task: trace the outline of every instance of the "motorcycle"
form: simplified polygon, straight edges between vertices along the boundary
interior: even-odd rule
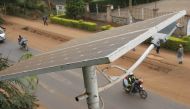
[[[146,91],[144,90],[143,85],[142,87],[143,81],[142,80],[136,79],[135,80],[130,87],[129,83],[128,85],[128,80],[126,79],[123,80],[123,85],[124,89],[127,94],[134,94],[139,93],[139,94],[142,99],[146,99],[148,95]]]
[[[24,50],[28,51],[27,41],[29,41],[27,39],[23,39],[19,41],[19,44],[21,49],[26,49]]]

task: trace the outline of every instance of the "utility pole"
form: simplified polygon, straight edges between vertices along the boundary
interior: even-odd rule
[[[50,15],[51,13],[51,4],[50,0],[48,0],[48,5],[50,14],[49,12]]]
[[[132,16],[132,0],[129,0],[129,14],[128,12],[129,19],[129,23],[130,25],[133,21]]]
[[[132,0],[129,0],[129,10],[131,14],[132,11]]]
[[[96,69],[95,66],[86,66],[88,67],[83,67],[82,69],[83,73],[84,83],[86,90],[87,95],[88,95],[87,99],[88,109],[100,109],[99,101],[98,86],[96,73]]]
[[[155,9],[157,9],[157,1],[155,1]]]
[[[157,8],[157,1],[155,1],[155,5],[153,9],[153,16],[156,17],[157,15],[157,11],[158,13],[159,8]]]

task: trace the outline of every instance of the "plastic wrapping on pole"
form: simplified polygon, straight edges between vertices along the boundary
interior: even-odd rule
[[[90,66],[88,67],[84,67],[82,68],[84,80],[85,87],[86,89],[86,94],[89,95],[84,97],[85,99],[87,96],[87,101],[88,107],[90,109],[100,109],[99,101],[98,88],[97,79],[96,72],[96,68],[94,66]]]

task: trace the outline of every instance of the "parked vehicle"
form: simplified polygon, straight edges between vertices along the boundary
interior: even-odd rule
[[[4,29],[0,27],[0,42],[4,42],[6,38],[6,35]]]
[[[146,91],[144,89],[142,85],[143,83],[142,79],[135,79],[133,83],[130,85],[129,86],[128,82],[127,78],[123,80],[123,85],[124,89],[127,94],[134,94],[139,93],[139,94],[142,99],[146,99],[148,95]]]

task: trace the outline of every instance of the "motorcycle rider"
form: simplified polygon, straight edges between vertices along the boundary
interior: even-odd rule
[[[18,41],[18,42],[20,46],[25,48],[27,46],[27,42],[28,40],[24,38],[20,35],[19,34]]]
[[[19,35],[18,40],[19,45],[21,45],[21,42],[23,38],[21,35]]]
[[[137,79],[134,75],[134,73],[133,75],[132,73],[128,75],[124,80],[124,85],[127,91],[133,91],[130,89],[134,89],[133,88],[135,84],[134,84]]]
[[[143,84],[143,80],[141,78],[137,78],[133,75],[135,74],[130,74],[127,76],[126,77],[123,81],[123,83],[124,89],[126,93],[131,94],[139,93],[139,94],[142,99],[146,99],[147,97],[147,93],[144,89],[142,85]]]

